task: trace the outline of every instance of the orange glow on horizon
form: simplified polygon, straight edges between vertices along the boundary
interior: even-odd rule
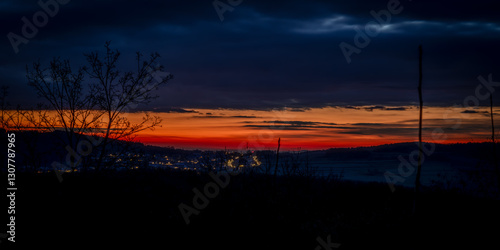
[[[309,109],[299,112],[286,109],[270,111],[218,109],[196,109],[196,113],[154,113],[163,118],[162,127],[157,128],[153,131],[144,131],[138,134],[137,140],[145,144],[190,149],[244,149],[248,148],[254,150],[275,150],[277,146],[277,140],[281,137],[281,147],[285,150],[308,149],[324,149],[338,147],[350,147],[371,146],[394,143],[417,141],[418,108],[410,106],[396,108],[391,106],[384,109],[371,109],[367,107],[347,108],[333,107]],[[472,112],[462,112],[466,109],[446,107],[429,107],[424,109],[424,141],[433,141],[432,132],[438,129],[443,129],[446,139],[438,143],[478,142],[487,141],[491,133],[489,115],[486,108],[477,108]],[[139,119],[140,114],[130,114],[130,120]]]
[[[300,110],[293,109],[271,110],[198,109],[188,112],[174,113],[154,112],[150,115],[159,116],[163,120],[160,126],[152,130],[145,130],[136,134],[136,141],[149,145],[164,146],[187,149],[211,149],[246,150],[276,150],[278,138],[281,138],[281,149],[286,150],[293,150],[302,149],[313,150],[344,147],[372,146],[386,144],[417,141],[418,131],[418,108],[414,106],[396,107],[360,106],[358,107],[337,107],[315,108]],[[451,107],[425,107],[424,111],[423,132],[423,140],[438,143],[452,143],[483,142],[491,139],[491,125],[489,108],[481,107],[470,109]],[[127,118],[133,125],[142,121],[143,113],[126,113],[121,116]],[[438,132],[444,136],[438,140],[432,135]],[[500,111],[495,108],[494,113]],[[499,120],[494,123],[499,125]]]

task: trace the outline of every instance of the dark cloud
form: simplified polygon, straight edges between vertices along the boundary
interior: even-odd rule
[[[376,135],[381,137],[389,135],[392,136],[410,136],[415,135],[415,138],[418,133],[415,128],[408,128],[392,127],[389,127],[385,128],[373,128],[353,129],[340,131],[337,133],[343,134],[364,135]]]
[[[346,106],[345,106],[342,108],[348,109],[352,109],[359,110],[360,108],[361,107],[357,107],[348,105]]]
[[[338,124],[334,123],[317,122],[305,121],[287,121],[279,120],[275,120],[273,121],[263,121],[263,123],[283,124],[285,124],[293,126],[309,126],[324,125],[333,126]]]
[[[469,110],[465,110],[460,113],[473,114],[479,113],[482,114],[487,114],[490,112],[484,111]]]
[[[232,118],[245,118],[249,119],[254,118],[260,118],[256,116],[249,116],[239,115],[237,116],[229,116]]]
[[[154,108],[151,110],[157,112],[174,113],[199,113],[198,111],[194,110],[189,110],[181,108],[174,108],[164,107],[160,107],[158,108]]]
[[[368,107],[363,108],[368,111],[372,111],[377,109],[379,110],[383,110],[387,109],[383,106],[372,106]]]
[[[350,125],[359,126],[383,126],[387,124],[381,123],[354,123]]]
[[[244,125],[244,127],[255,128],[261,129],[278,130],[311,130],[314,128],[305,127],[287,126],[282,126],[276,127],[278,126],[262,125]]]
[[[276,120],[272,121],[243,121],[248,125],[242,125],[245,127],[258,128],[262,128],[274,130],[282,130],[280,129],[289,130],[299,130],[322,129],[329,129],[334,128],[338,129],[345,128],[339,126],[335,123],[316,122],[308,121],[291,121]]]
[[[156,93],[160,98],[154,101],[148,109],[164,107],[180,107],[187,110],[199,108],[222,108],[268,110],[286,107],[291,111],[301,112],[309,108],[341,105],[347,107],[369,106],[381,110],[405,110],[399,107],[418,103],[417,84],[417,45],[424,44],[424,101],[426,105],[449,106],[462,103],[465,97],[474,95],[478,76],[492,74],[495,81],[500,78],[497,60],[500,56],[500,18],[497,1],[407,1],[399,1],[404,10],[391,16],[391,20],[384,26],[373,26],[379,31],[358,54],[353,54],[349,65],[338,46],[342,41],[353,45],[357,27],[364,31],[368,22],[377,20],[369,13],[384,11],[389,1],[358,0],[354,1],[244,1],[231,12],[224,13],[225,20],[221,22],[210,1],[163,1],[73,0],[59,7],[58,13],[48,20],[27,43],[19,45],[19,53],[15,54],[7,36],[9,32],[21,34],[23,16],[31,20],[34,14],[43,10],[35,1],[22,1],[7,0],[0,3],[0,32],[4,37],[0,43],[0,82],[11,87],[10,102],[14,104],[33,105],[41,101],[27,85],[25,77],[25,65],[38,60],[46,64],[54,55],[70,59],[75,68],[85,64],[83,53],[103,49],[104,41],[111,40],[112,46],[123,52],[119,67],[125,70],[134,70],[133,58],[135,50],[147,54],[157,50],[162,56],[160,63],[175,76],[174,80]]]
[[[219,115],[213,115],[213,113],[206,113],[203,115],[204,114],[192,116],[194,118],[219,118],[223,119],[232,118],[241,118],[250,119],[259,118],[261,117],[253,116],[240,115],[232,116],[227,116],[223,114]],[[249,121],[243,121],[245,122],[252,123]]]
[[[286,124],[298,126],[307,126],[320,124],[318,122],[304,121],[288,121],[276,120],[274,121],[262,121],[265,123],[282,124]]]
[[[385,110],[400,111],[404,111],[408,109],[405,107],[394,107],[376,106],[369,106],[367,107],[361,107],[364,109],[368,111],[379,110]],[[357,109],[359,109],[358,107]]]
[[[392,108],[385,108],[385,110],[402,111],[404,111],[408,109],[405,107],[394,107]]]
[[[212,115],[199,115],[195,116],[192,116],[192,118],[208,118],[212,119],[225,118],[229,118],[228,116],[224,116]]]
[[[308,110],[310,110],[310,108],[306,107],[293,107],[288,109],[287,110],[287,111],[294,112],[304,112]]]
[[[404,120],[392,123],[355,123],[349,124],[316,122],[308,121],[242,121],[243,127],[252,128],[258,130],[266,129],[271,130],[298,130],[309,131],[306,136],[318,136],[327,137],[331,135],[341,134],[350,135],[364,135],[375,136],[388,139],[401,137],[406,138],[418,138],[418,119]],[[463,135],[471,135],[482,136],[480,131],[487,131],[491,130],[490,123],[483,120],[461,119],[456,120],[452,119],[424,119],[424,140],[432,140],[432,133],[438,129],[448,139],[471,139],[463,137]]]

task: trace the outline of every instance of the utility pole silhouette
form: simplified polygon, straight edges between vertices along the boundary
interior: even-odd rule
[[[279,161],[280,142],[280,137],[278,140],[278,145],[276,153],[276,162],[274,172],[273,179],[274,187],[276,190],[277,185],[276,180],[277,182],[277,173]]]
[[[417,170],[415,182],[414,199],[413,214],[417,213],[416,212],[417,201],[419,193],[420,187],[420,181],[422,162],[422,122],[423,110],[422,87],[422,53],[423,55],[422,49],[422,45],[419,45],[419,82],[418,86],[419,102],[419,133],[418,137],[419,141],[418,146],[419,144],[419,153]]]
[[[494,120],[493,107],[493,95],[494,94],[490,93],[490,115],[491,119],[492,137],[491,135],[493,146],[493,157],[495,170],[497,177],[497,183],[499,190],[500,188],[500,172],[498,164],[498,160],[496,147],[495,134]]]

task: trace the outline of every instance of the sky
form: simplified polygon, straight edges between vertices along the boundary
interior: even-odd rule
[[[327,148],[371,146],[402,142],[412,142],[418,139],[418,108],[414,106],[388,107],[376,106],[359,106],[357,107],[341,107],[313,108],[307,111],[299,111],[289,108],[270,110],[198,109],[183,113],[154,113],[165,121],[164,125],[158,127],[153,131],[144,131],[138,136],[143,143],[161,146],[173,146],[178,148],[197,149],[202,149],[269,150],[276,150],[278,138],[281,138],[281,149],[295,151],[304,149],[319,150]],[[483,107],[475,109],[468,109],[461,107],[429,107],[424,110],[424,121],[423,140],[432,143],[453,143],[482,142],[490,139],[491,133],[489,108]],[[129,114],[130,120],[140,121],[141,117],[139,113]],[[495,114],[499,113],[500,109],[494,108]]]
[[[9,86],[9,103],[28,107],[44,101],[27,85],[24,67],[36,61],[47,63],[52,57],[69,58],[74,68],[85,65],[84,53],[103,50],[105,41],[111,41],[111,46],[121,51],[120,69],[131,70],[136,50],[146,54],[157,52],[161,55],[160,63],[175,78],[155,93],[160,97],[146,106],[138,106],[135,111],[153,111],[165,117],[162,128],[139,135],[143,141],[176,146],[200,144],[219,147],[223,144],[234,145],[245,141],[263,128],[287,139],[291,145],[308,145],[312,148],[345,145],[379,144],[385,141],[412,141],[415,133],[401,134],[402,129],[390,131],[390,124],[417,119],[418,45],[423,45],[423,97],[425,105],[440,116],[444,109],[453,110],[455,116],[469,113],[474,124],[482,121],[488,101],[477,97],[479,108],[469,102],[484,82],[500,82],[500,21],[498,1],[419,1],[415,0],[305,1],[252,1],[248,0],[186,1],[49,0],[45,1],[1,0],[0,5],[0,33],[4,37],[0,43],[0,83]],[[275,128],[266,128],[276,110],[286,111],[295,116],[274,120],[290,126],[277,132]],[[184,116],[214,117],[196,119],[188,134],[174,129],[185,123]],[[342,132],[327,126],[360,126],[354,123],[365,123],[361,130]],[[227,131],[229,127],[234,132],[208,138],[216,130]],[[362,117],[361,121],[340,115],[339,111]],[[426,125],[434,126],[439,122],[429,114]],[[478,135],[472,133],[464,137],[483,138],[487,128]],[[25,27],[27,22],[34,24],[36,32]],[[494,98],[495,107],[500,105],[500,98]],[[451,109],[455,105],[468,106],[461,109]],[[376,127],[380,123],[385,124],[385,130]],[[381,113],[388,119],[379,121]],[[378,138],[382,133],[385,139]]]

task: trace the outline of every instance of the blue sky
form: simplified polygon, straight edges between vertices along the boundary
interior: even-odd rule
[[[245,0],[223,13],[224,21],[220,19],[212,1],[122,1],[112,0],[96,1],[60,0],[53,16],[47,15],[48,20],[26,44],[20,44],[16,54],[8,37],[10,33],[22,36],[23,17],[32,20],[44,8],[35,1],[4,0],[0,5],[1,34],[5,37],[0,41],[0,84],[10,86],[10,103],[28,106],[42,101],[28,85],[25,76],[25,66],[39,60],[45,64],[53,57],[69,58],[75,69],[85,64],[84,53],[98,50],[103,51],[105,41],[111,41],[113,47],[122,52],[120,67],[125,70],[133,69],[133,61],[136,50],[146,54],[156,51],[162,56],[160,62],[176,78],[157,93],[160,97],[144,109],[167,110],[174,108],[220,108],[265,110],[283,107],[302,109],[342,105],[347,106],[369,105],[392,106],[412,105],[417,103],[418,63],[417,46],[422,43],[424,50],[424,101],[426,105],[447,106],[462,103],[465,97],[474,94],[478,76],[492,74],[494,81],[500,81],[500,14],[500,4],[495,1],[307,1],[255,1]],[[354,46],[358,29],[366,33],[366,28],[378,33],[356,53],[351,55],[351,63],[347,61],[339,46],[343,42]],[[391,14],[390,21],[380,25],[372,13],[380,14],[388,10],[388,2],[402,9],[396,14]],[[225,5],[236,1],[220,0]]]

